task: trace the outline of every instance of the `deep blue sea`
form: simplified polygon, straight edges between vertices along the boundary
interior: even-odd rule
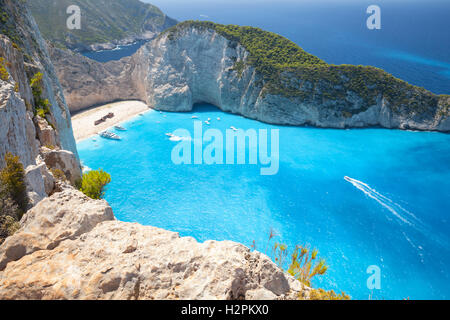
[[[332,64],[352,64],[371,65],[381,68],[394,75],[415,85],[421,86],[438,94],[450,94],[450,1],[444,0],[318,0],[144,0],[158,6],[168,15],[180,21],[187,20],[210,20],[218,23],[256,26],[282,35],[295,42],[307,51]],[[373,3],[381,7],[381,30],[368,30],[366,26],[367,7]]]
[[[106,50],[90,52],[82,52],[83,55],[89,58],[100,62],[104,62],[120,60],[124,57],[133,55],[146,41],[138,41],[129,45],[119,46],[112,50]]]
[[[307,51],[332,64],[372,65],[383,69],[392,74],[415,85],[423,87],[437,94],[450,94],[450,2],[446,0],[345,0],[341,1],[325,0],[143,0],[158,6],[163,12],[179,21],[190,20],[207,20],[225,24],[250,25],[280,34],[295,42]],[[134,45],[121,47],[115,50],[88,53],[84,55],[101,62],[116,60],[135,53],[142,44],[140,42]],[[369,16],[366,12],[368,5],[377,4],[381,10],[381,30],[369,30],[366,25],[366,21]]]
[[[273,241],[287,243],[291,251],[296,244],[308,244],[319,249],[320,255],[326,259],[330,268],[325,276],[313,282],[315,286],[345,291],[354,298],[367,299],[371,294],[373,299],[450,299],[450,218],[450,135],[432,132],[413,132],[380,129],[342,130],[273,126],[222,112],[212,106],[198,106],[193,113],[163,113],[151,111],[124,124],[128,131],[117,133],[124,139],[119,142],[94,137],[80,142],[78,148],[83,164],[93,169],[103,168],[112,175],[112,182],[107,189],[106,198],[119,220],[151,225],[178,232],[183,236],[193,236],[199,241],[212,240],[234,240],[250,247],[255,239],[257,250],[265,252],[270,229],[273,228],[278,236]],[[204,121],[211,117],[211,126],[204,125],[204,129],[215,128],[224,132],[232,126],[243,129],[280,129],[279,171],[276,176],[260,176],[260,165],[175,165],[171,160],[172,149],[179,143],[170,140],[165,134],[180,128],[188,129],[193,135],[193,115]],[[381,290],[368,290],[366,283],[369,276],[366,272],[370,265],[377,265],[381,271]]]

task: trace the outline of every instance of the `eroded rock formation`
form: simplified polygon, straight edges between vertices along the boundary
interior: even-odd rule
[[[341,89],[324,79],[319,86],[306,76],[301,76],[287,72],[282,75],[285,83],[289,83],[289,90],[297,91],[297,95],[291,96],[275,94],[268,90],[262,75],[252,66],[244,62],[249,60],[249,52],[238,42],[229,40],[210,28],[185,25],[178,27],[175,36],[168,31],[144,46],[134,56],[105,64],[94,62],[79,55],[75,56],[66,51],[52,50],[52,57],[69,101],[69,109],[75,111],[86,107],[90,104],[81,101],[88,101],[94,104],[106,103],[115,100],[137,99],[148,103],[151,108],[170,111],[190,111],[195,103],[203,102],[210,103],[225,111],[273,124],[304,125],[337,128],[378,126],[387,128],[450,131],[450,96],[437,96],[421,89],[409,86],[398,80],[393,80],[392,90],[408,91],[403,95],[418,102],[417,106],[413,102],[406,107],[391,103],[384,94],[378,94],[373,101],[368,105],[360,95],[350,90]],[[334,92],[338,92],[343,98],[333,98]],[[236,67],[236,62],[242,62],[241,68]],[[79,73],[75,70],[84,70]],[[70,70],[66,69],[69,64]]]
[[[49,51],[62,86],[64,90],[65,97],[72,113],[92,106],[118,100],[141,100],[145,97],[144,84],[134,83],[133,79],[140,77],[136,68],[138,65],[133,57],[126,57],[119,61],[113,61],[106,63],[100,63],[87,58],[79,54],[66,50],[62,50],[49,45]]]
[[[21,222],[22,227],[17,233],[7,239],[0,248],[0,299],[297,299],[299,295],[308,296],[309,290],[293,278],[285,274],[266,256],[257,252],[251,252],[247,247],[231,241],[198,243],[194,238],[182,238],[176,233],[152,227],[116,221],[108,204],[102,200],[92,200],[70,187],[42,201],[25,215]]]
[[[0,80],[0,169],[4,166],[4,156],[8,152],[18,156],[25,168],[27,189],[31,204],[34,205],[52,192],[53,178],[48,169],[52,168],[52,164],[46,163],[42,150],[44,146],[55,148],[72,159],[72,166],[68,169],[67,175],[79,178],[81,173],[69,112],[58,80],[49,57],[46,46],[33,19],[29,13],[24,3],[10,0],[2,0],[0,4],[1,13],[7,18],[2,20],[2,29],[7,35],[0,35],[0,53],[2,72]],[[42,73],[42,99],[48,99],[48,111],[45,119],[37,115],[38,104],[30,86],[31,80],[37,73]],[[11,38],[16,39],[14,43]]]

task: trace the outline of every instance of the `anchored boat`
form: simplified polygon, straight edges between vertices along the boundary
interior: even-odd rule
[[[102,138],[113,140],[121,140],[121,138],[117,135],[113,133],[108,131],[104,131],[99,134]]]
[[[117,125],[113,127],[116,128],[114,129],[121,131],[125,131],[128,130],[123,127],[119,125]]]

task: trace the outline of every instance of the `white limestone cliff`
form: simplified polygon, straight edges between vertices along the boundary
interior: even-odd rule
[[[361,111],[361,98],[352,92],[345,92],[346,100],[326,101],[311,101],[298,97],[289,97],[271,94],[261,85],[261,77],[252,66],[247,66],[240,72],[234,69],[236,61],[245,61],[250,54],[238,43],[230,41],[211,29],[191,27],[185,27],[178,30],[176,38],[171,38],[170,33],[166,32],[144,46],[134,56],[104,64],[93,61],[81,56],[57,49],[50,51],[67,98],[70,111],[76,111],[94,104],[106,103],[117,100],[139,99],[155,109],[170,111],[190,111],[195,103],[210,103],[224,111],[239,114],[249,118],[269,123],[301,126],[306,125],[335,128],[356,128],[376,126],[390,128],[445,131],[450,131],[450,97],[441,96],[437,107],[425,106],[423,111],[411,112],[405,110],[395,111],[396,107],[391,105],[383,96],[379,96],[375,103]],[[301,83],[307,87],[308,79],[298,79],[293,75],[291,81]]]
[[[0,7],[10,20],[8,24],[8,33],[21,43],[15,43],[6,35],[0,35],[0,56],[8,78],[0,79],[0,168],[4,167],[4,157],[7,152],[18,156],[25,169],[28,195],[32,206],[51,193],[52,175],[48,170],[54,165],[46,163],[42,151],[43,146],[50,146],[58,150],[54,152],[64,152],[65,160],[58,163],[70,163],[70,167],[66,165],[67,175],[79,178],[81,173],[75,142],[73,135],[69,111],[63,95],[62,90],[47,51],[46,46],[32,17],[23,3],[9,0],[5,0]],[[30,85],[31,79],[37,72],[41,72],[43,76],[43,94],[50,104],[50,113],[46,121],[35,114],[34,99]]]

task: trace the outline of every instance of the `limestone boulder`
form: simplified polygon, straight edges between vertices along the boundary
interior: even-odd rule
[[[42,201],[22,218],[22,230],[6,240],[0,248],[0,299],[297,299],[299,294],[309,290],[296,280],[285,274],[266,256],[258,252],[251,252],[246,246],[230,241],[207,241],[201,244],[191,237],[181,237],[176,233],[153,227],[114,220],[111,209],[105,201],[90,200],[74,189],[67,189]]]
[[[81,168],[77,158],[72,152],[65,150],[51,150],[47,148],[41,148],[44,157],[44,161],[49,168],[61,170],[73,186],[75,183],[81,179],[82,175]]]
[[[105,201],[92,201],[81,193],[70,188],[68,188],[52,197],[44,199],[36,206],[25,214],[21,221],[21,228],[19,232],[6,239],[4,243],[0,248],[0,270],[3,270],[9,262],[19,260],[24,256],[39,250],[47,250],[52,249],[58,246],[60,242],[69,239],[74,239],[81,235],[93,229],[99,222],[114,219],[112,210]]]
[[[36,118],[37,125],[36,128],[39,139],[39,140],[43,146],[48,146],[55,147],[59,145],[56,131],[52,128],[46,120],[38,116]]]

